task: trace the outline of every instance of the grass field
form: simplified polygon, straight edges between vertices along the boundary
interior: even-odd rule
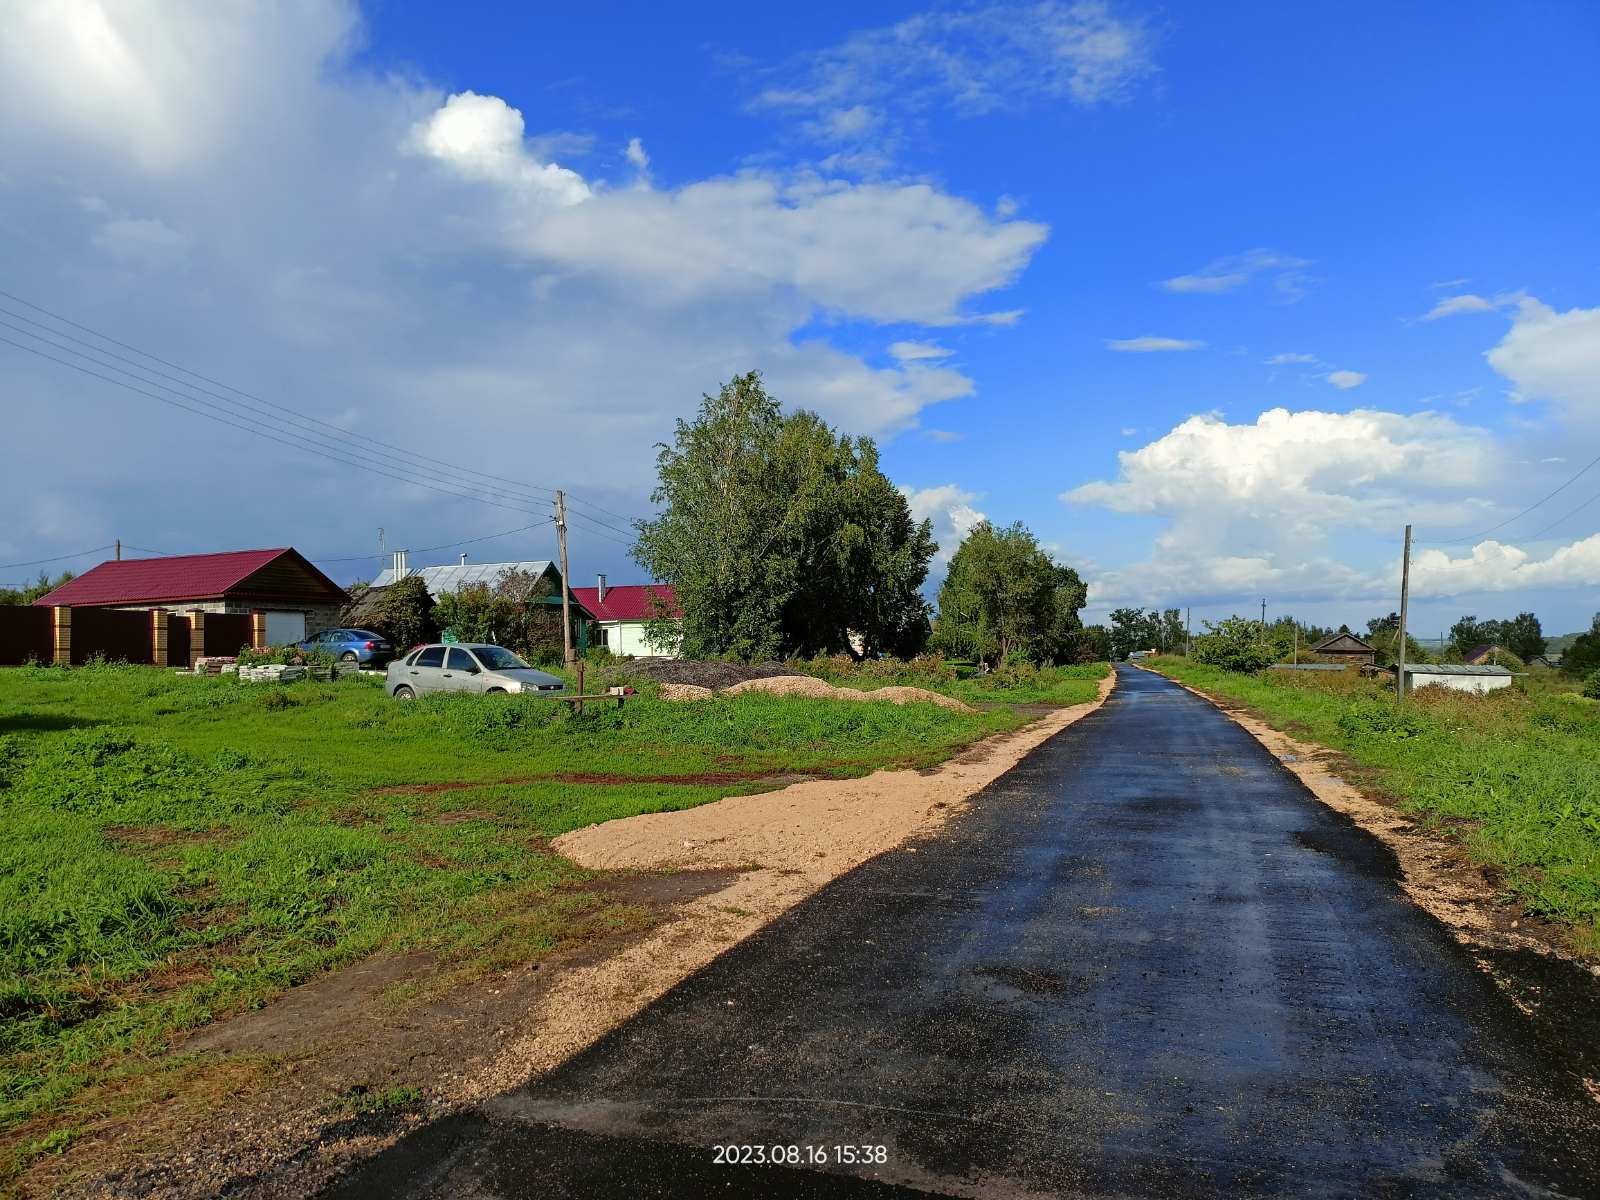
[[[1202,690],[1244,703],[1279,728],[1341,751],[1373,773],[1373,781],[1419,817],[1462,839],[1476,859],[1503,872],[1504,886],[1534,912],[1571,924],[1577,949],[1600,955],[1600,702],[1583,699],[1556,675],[1531,676],[1524,685],[1477,697],[1430,687],[1412,694],[1402,709],[1395,706],[1391,687],[1348,673],[1293,673],[1233,674],[1175,657],[1161,657],[1146,664]]]
[[[680,808],[769,785],[762,776],[795,771],[847,777],[887,765],[928,765],[988,734],[1024,723],[1008,708],[968,714],[927,705],[841,704],[755,694],[684,705],[646,699],[573,716],[559,703],[514,697],[436,697],[406,705],[389,701],[373,679],[275,685],[177,676],[146,667],[0,670],[0,1109],[0,1138],[24,1159],[70,1141],[74,1100],[87,1085],[149,1070],[176,1033],[254,1005],[311,976],[381,950],[429,949],[464,971],[535,959],[571,941],[642,924],[647,914],[584,888],[589,875],[546,849],[553,836],[613,817]]]

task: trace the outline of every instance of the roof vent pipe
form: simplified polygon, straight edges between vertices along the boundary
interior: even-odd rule
[[[607,579],[605,574],[598,574],[598,581],[597,598],[599,603],[604,603],[607,591]]]
[[[468,554],[464,552],[459,555],[459,561],[461,566],[466,566],[468,559]]]

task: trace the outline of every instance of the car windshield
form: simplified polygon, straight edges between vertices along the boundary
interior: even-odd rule
[[[527,669],[528,665],[519,656],[504,648],[496,646],[481,646],[474,648],[474,653],[486,669],[493,670]]]

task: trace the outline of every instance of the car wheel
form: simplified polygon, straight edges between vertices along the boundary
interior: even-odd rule
[[[505,688],[495,687],[490,688],[486,689],[486,694],[506,694]]]
[[[346,651],[341,656],[342,661],[349,663],[354,663],[358,661],[358,655],[353,651]]]
[[[396,688],[393,694],[393,699],[404,701],[410,701],[415,699],[415,693],[409,686],[401,686]]]

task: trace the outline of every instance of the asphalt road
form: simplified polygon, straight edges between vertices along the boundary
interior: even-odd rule
[[[990,787],[940,833],[863,865],[727,954],[562,1068],[472,1114],[430,1124],[340,1181],[331,1194],[527,1197],[1035,1195],[1600,1196],[1600,1106],[1583,1094],[1577,1058],[1535,1029],[1438,924],[1400,896],[1388,851],[1315,800],[1268,752],[1212,706],[1153,675],[1126,668],[1104,707],[1056,736]],[[718,1165],[716,1146],[798,1147],[802,1166]],[[846,1145],[883,1163],[809,1163]]]

